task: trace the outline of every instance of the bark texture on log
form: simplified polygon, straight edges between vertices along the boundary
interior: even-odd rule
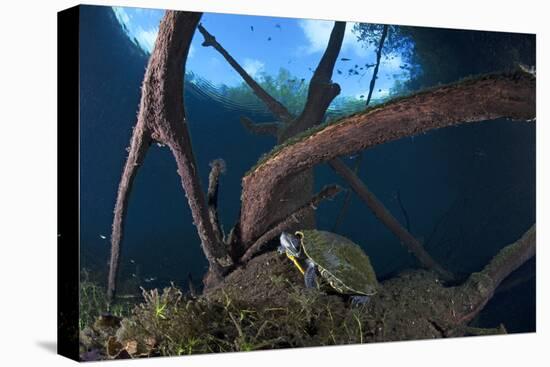
[[[535,78],[527,72],[513,72],[488,75],[461,81],[457,83],[417,93],[342,119],[336,122],[309,130],[278,147],[247,174],[243,179],[242,205],[240,225],[242,242],[250,244],[266,231],[272,221],[269,210],[271,199],[287,176],[297,174],[318,164],[342,155],[348,155],[367,148],[390,141],[423,133],[433,129],[451,126],[459,124],[503,118],[522,120],[529,120],[535,117]]]

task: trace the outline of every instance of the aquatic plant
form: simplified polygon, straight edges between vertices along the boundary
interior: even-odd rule
[[[250,259],[247,269],[229,274],[223,287],[214,288],[197,298],[186,296],[173,285],[162,290],[143,290],[143,302],[136,306],[129,317],[122,320],[118,328],[110,329],[110,334],[102,334],[109,358],[127,358],[257,350],[296,347],[305,347],[476,335],[490,335],[507,333],[503,325],[487,329],[467,325],[481,310],[507,273],[523,263],[522,258],[534,253],[535,231],[532,227],[517,241],[503,248],[484,269],[471,275],[464,284],[453,287],[445,287],[435,273],[422,270],[408,271],[383,282],[379,292],[365,305],[353,306],[339,295],[329,294],[317,289],[305,289],[297,280],[299,275],[288,261],[272,252]],[[502,263],[509,264],[505,269]]]

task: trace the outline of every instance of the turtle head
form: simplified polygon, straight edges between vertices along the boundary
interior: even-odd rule
[[[301,254],[301,242],[299,237],[295,235],[286,232],[282,232],[280,236],[280,245],[278,248],[278,252],[281,254],[285,253],[289,256],[296,258],[300,258]]]

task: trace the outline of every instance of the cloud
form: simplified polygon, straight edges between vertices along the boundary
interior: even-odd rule
[[[114,11],[115,15],[119,21],[120,22],[126,25],[128,25],[130,21],[130,17],[127,13],[123,7],[112,7],[113,11]]]
[[[145,30],[142,28],[138,28],[137,32],[136,33],[136,38],[140,46],[146,51],[150,53],[153,49],[155,41],[157,37],[158,32],[158,28],[151,28],[147,30]]]
[[[328,43],[329,38],[334,25],[334,21],[312,20],[300,20],[299,24],[303,31],[309,43],[304,48],[304,52],[311,53],[324,52]],[[351,31],[356,23],[347,22],[342,46],[342,51],[351,52],[358,56],[363,57],[367,56],[373,49],[361,42],[358,42],[356,35]]]
[[[250,59],[246,58],[243,62],[243,67],[248,74],[252,77],[256,77],[260,72],[264,71],[265,67],[264,63],[258,60],[254,59]]]

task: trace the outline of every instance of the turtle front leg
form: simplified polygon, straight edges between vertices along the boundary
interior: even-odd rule
[[[307,262],[307,268],[304,273],[304,275],[305,287],[309,289],[312,288],[316,288],[316,276],[315,265],[312,261],[308,259]]]

